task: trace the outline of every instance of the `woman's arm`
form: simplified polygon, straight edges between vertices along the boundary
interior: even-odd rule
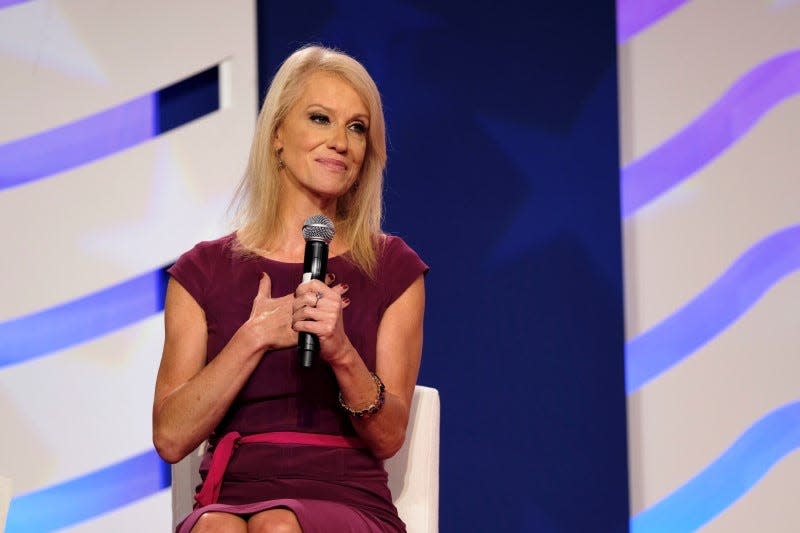
[[[276,299],[271,298],[270,278],[264,273],[248,320],[240,327],[222,351],[206,366],[207,325],[203,310],[190,294],[174,279],[170,279],[167,290],[165,306],[165,343],[156,383],[153,411],[153,442],[160,456],[170,463],[179,461],[206,439],[222,418],[266,351],[296,343],[296,335],[291,329],[291,315],[292,295]]]
[[[362,418],[351,417],[354,427],[376,457],[384,459],[392,456],[402,447],[421,358],[425,294],[423,277],[421,274],[386,310],[379,324],[376,353],[376,373],[385,384],[385,401],[381,409],[373,415]],[[356,411],[365,408],[376,402],[378,391],[370,372],[344,332],[339,301],[326,292],[321,283],[313,281],[299,286],[295,303],[294,326],[298,331],[308,331],[320,337],[322,357],[331,365],[340,387],[344,403]],[[322,299],[316,302],[316,293],[323,293]]]

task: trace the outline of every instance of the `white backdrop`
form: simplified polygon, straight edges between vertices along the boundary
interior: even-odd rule
[[[161,313],[155,310],[127,323],[92,332],[91,325],[63,321],[58,309],[78,309],[112,318],[140,300],[156,305],[158,271],[197,241],[226,232],[225,209],[246,162],[256,112],[255,7],[252,0],[214,1],[39,0],[0,3],[0,220],[3,248],[0,272],[0,415],[4,429],[0,441],[0,475],[12,478],[15,495],[9,517],[9,531],[23,531],[29,502],[39,502],[40,524],[56,524],[74,531],[167,531],[170,527],[169,491],[139,488],[137,501],[103,510],[91,491],[94,481],[107,494],[117,481],[114,477],[159,468],[152,455],[150,415],[154,382],[163,337]],[[19,152],[95,117],[102,122],[107,113],[117,113],[106,129],[123,137],[152,110],[154,92],[214,66],[219,68],[220,109],[161,135],[152,134],[120,148],[74,165],[67,163],[83,147],[66,145],[59,153]],[[75,507],[86,498],[104,513],[93,516],[73,516],[60,505]],[[46,167],[42,175],[28,176],[14,164]],[[126,287],[125,298],[104,302],[98,296]],[[88,328],[83,342],[68,341],[80,328]],[[125,281],[142,278],[144,284],[129,287]],[[68,503],[62,497],[74,488]]]
[[[800,272],[800,9],[798,0],[706,0],[647,2],[618,0],[621,149],[626,315],[630,490],[632,531],[797,532],[800,524]]]

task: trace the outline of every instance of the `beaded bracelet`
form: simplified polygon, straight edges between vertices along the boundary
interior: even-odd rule
[[[371,416],[378,412],[383,407],[385,400],[385,385],[375,372],[370,372],[371,375],[376,385],[377,391],[377,396],[375,401],[364,409],[356,410],[346,404],[343,399],[342,393],[340,390],[338,397],[338,402],[341,408],[345,410],[349,415],[358,418],[363,418]]]

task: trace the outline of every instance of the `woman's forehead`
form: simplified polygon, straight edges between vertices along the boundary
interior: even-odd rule
[[[303,88],[297,103],[304,106],[316,104],[336,110],[346,108],[350,111],[369,116],[369,110],[360,94],[352,84],[337,74],[324,71],[317,71],[310,74],[304,81]]]

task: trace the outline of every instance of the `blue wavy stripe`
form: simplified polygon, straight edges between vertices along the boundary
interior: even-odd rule
[[[171,485],[170,467],[159,458],[155,451],[151,450],[114,465],[48,488],[15,497],[12,501],[7,519],[6,533],[26,533],[34,531],[51,531],[69,526],[95,517],[156,493]]]
[[[144,142],[156,135],[158,124],[156,94],[150,94],[85,118],[41,133],[0,145],[0,190],[17,186],[74,168]]]
[[[626,346],[626,386],[628,394],[634,392],[646,383],[690,355],[729,326],[759,300],[769,288],[785,276],[800,269],[800,224],[777,232],[757,243],[735,261],[723,275],[686,305],[662,322],[628,342]]]
[[[617,42],[621,44],[637,33],[670,13],[689,0],[617,0]]]
[[[164,267],[67,303],[12,320],[0,323],[0,367],[16,364],[98,337],[148,317],[163,310],[166,284],[169,277]]]
[[[639,533],[686,531],[695,531],[727,508],[748,491],[781,459],[800,448],[800,402],[794,402],[772,412],[758,421],[736,440],[723,454],[691,480],[658,503],[631,518],[631,533]]]
[[[785,99],[800,92],[800,50],[795,50],[776,57],[756,67],[741,78],[710,108],[680,132],[647,154],[625,166],[621,172],[622,216],[629,216],[643,206],[689,177],[714,159],[744,135],[765,113]]]

